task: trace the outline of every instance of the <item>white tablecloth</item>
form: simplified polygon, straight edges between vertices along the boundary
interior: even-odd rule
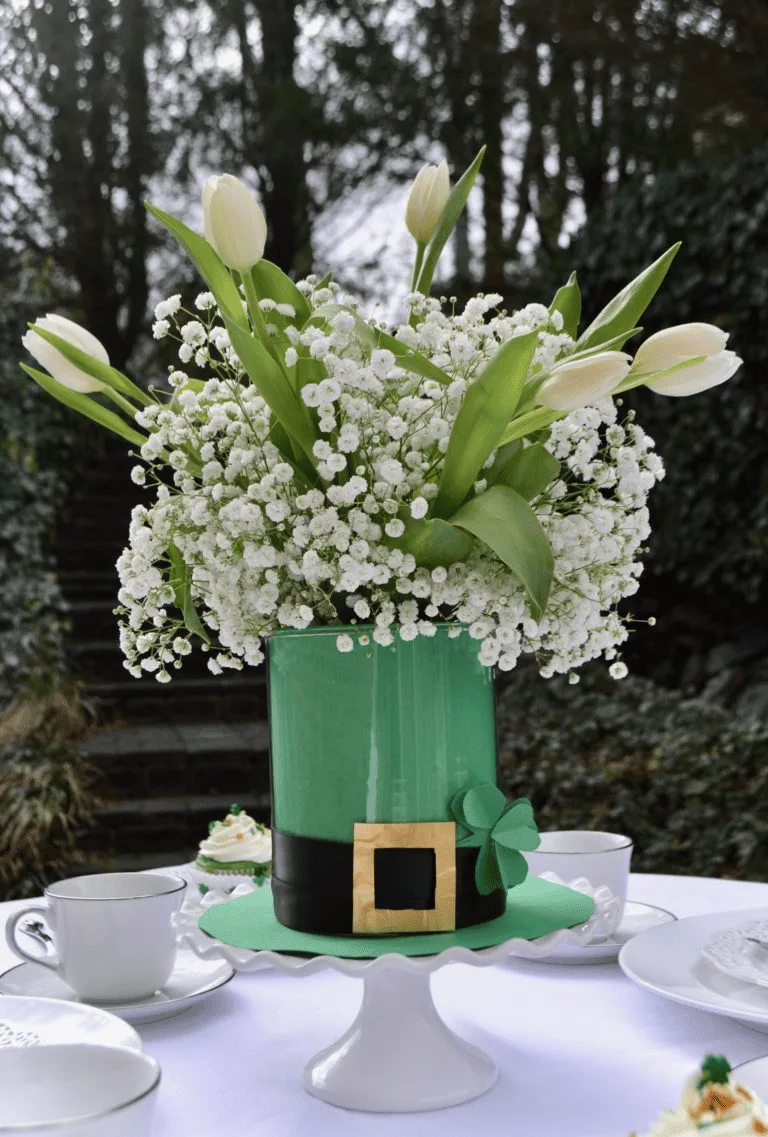
[[[724,1018],[670,1003],[634,986],[615,964],[568,966],[518,960],[485,969],[451,964],[432,977],[435,1005],[452,1028],[493,1056],[502,1071],[497,1087],[476,1101],[434,1113],[391,1115],[352,1113],[325,1104],[303,1093],[300,1080],[304,1064],[316,1052],[339,1037],[357,1015],[362,982],[328,971],[300,979],[272,971],[240,975],[209,999],[176,1018],[139,1027],[146,1050],[160,1060],[163,1076],[152,1137],[452,1137],[625,1137],[632,1129],[645,1130],[662,1107],[675,1104],[683,1079],[706,1053],[725,1054],[735,1064],[768,1053],[768,1037]],[[629,898],[657,905],[683,916],[768,905],[767,884],[632,874]],[[0,971],[17,962],[3,942],[0,948]],[[0,922],[19,905],[0,904]]]

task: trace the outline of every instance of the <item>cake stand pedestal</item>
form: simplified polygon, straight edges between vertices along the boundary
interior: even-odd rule
[[[557,931],[535,940],[513,939],[483,950],[453,947],[433,956],[404,956],[393,952],[373,959],[352,959],[329,955],[302,957],[281,952],[249,950],[228,946],[200,931],[190,910],[177,923],[179,942],[188,944],[201,958],[223,958],[240,971],[255,971],[273,967],[300,977],[328,968],[363,980],[363,999],[356,1019],[338,1040],[315,1055],[304,1069],[303,1084],[307,1092],[333,1105],[354,1110],[374,1112],[413,1112],[450,1107],[477,1097],[494,1087],[499,1071],[492,1058],[454,1033],[439,1015],[432,998],[430,974],[451,962],[483,967],[508,959],[511,953],[541,959],[556,947],[566,944],[583,946],[607,930],[618,902],[606,888],[595,891],[582,878],[568,885],[595,898],[595,911],[588,922],[576,928]],[[550,873],[546,878],[562,884]]]

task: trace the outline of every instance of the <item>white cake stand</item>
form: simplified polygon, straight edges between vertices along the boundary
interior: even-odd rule
[[[596,909],[588,922],[575,928],[557,931],[535,940],[513,939],[486,949],[451,948],[432,956],[408,957],[394,953],[367,960],[327,956],[303,957],[280,952],[237,949],[211,938],[197,927],[197,917],[189,907],[177,922],[179,943],[186,943],[204,959],[224,959],[239,971],[257,971],[271,966],[298,977],[329,968],[364,981],[362,1004],[354,1022],[338,1040],[315,1055],[304,1069],[303,1084],[308,1093],[336,1106],[368,1112],[413,1112],[450,1107],[482,1095],[495,1084],[499,1072],[492,1058],[451,1031],[439,1015],[432,999],[430,975],[447,964],[458,962],[475,966],[487,966],[505,960],[513,953],[539,959],[563,943],[582,946],[609,931],[618,902],[605,887],[595,891],[583,877],[568,886],[595,898]],[[543,874],[554,883],[563,883],[553,874]]]

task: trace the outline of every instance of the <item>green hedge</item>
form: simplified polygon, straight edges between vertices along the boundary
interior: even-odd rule
[[[509,796],[529,796],[533,802],[540,830],[584,828],[627,833],[635,842],[632,868],[639,871],[768,881],[768,811],[764,808],[768,786],[768,729],[744,721],[700,699],[687,699],[634,676],[618,681],[611,680],[599,664],[585,669],[580,684],[571,687],[565,678],[543,681],[533,668],[523,668],[509,677],[498,697],[500,785]]]
[[[642,390],[629,398],[644,428],[654,437],[667,466],[667,478],[652,494],[653,533],[648,573],[665,576],[683,601],[691,588],[727,620],[732,607],[768,602],[768,381],[768,145],[737,155],[705,160],[658,173],[652,180],[628,182],[586,226],[556,264],[540,264],[533,291],[546,298],[575,266],[583,288],[586,313],[595,313],[624,282],[676,240],[684,242],[662,288],[643,320],[647,334],[663,326],[695,320],[711,321],[730,333],[730,345],[746,362],[738,377],[721,386],[690,399],[662,398]]]

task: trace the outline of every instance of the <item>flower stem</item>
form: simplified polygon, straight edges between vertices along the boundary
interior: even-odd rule
[[[135,416],[137,412],[137,408],[125,398],[112,388],[105,386],[103,392],[106,395],[129,416],[132,423],[135,419]]]
[[[411,292],[416,291],[417,286],[423,264],[426,247],[424,242],[418,241],[416,251],[411,283]],[[409,308],[408,321],[409,325],[413,327],[417,324],[417,316],[412,306]]]
[[[251,271],[240,274],[244,289],[249,313],[255,330],[272,357],[276,361],[285,375],[285,365],[281,361],[267,329],[260,306],[259,297],[254,284]]]

